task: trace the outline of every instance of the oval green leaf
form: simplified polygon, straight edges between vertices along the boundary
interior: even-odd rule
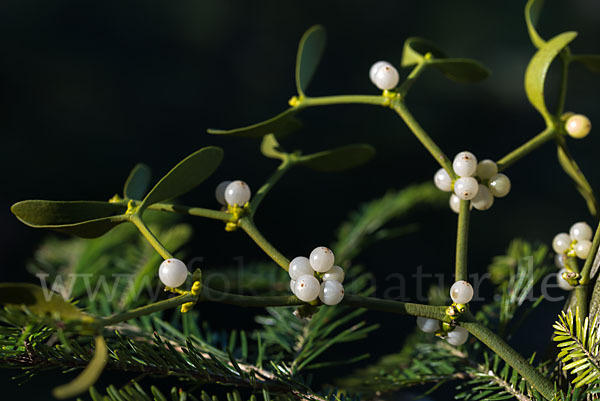
[[[536,27],[539,17],[542,8],[545,0],[529,0],[525,7],[525,19],[530,39],[536,48],[540,48],[546,43],[537,32]]]
[[[584,199],[592,216],[598,216],[598,207],[596,198],[593,190],[586,178],[581,172],[579,167],[571,155],[564,142],[558,145],[557,150],[557,154],[560,165],[573,181],[577,189]]]
[[[285,134],[299,129],[302,125],[300,121],[293,116],[300,110],[297,108],[289,108],[283,112],[265,121],[248,126],[229,130],[209,129],[206,131],[210,134],[219,135],[228,135],[252,138],[260,138],[270,133]]]
[[[300,41],[297,53],[295,77],[298,94],[303,96],[318,66],[324,50],[326,42],[326,32],[323,26],[319,25],[314,25],[305,32]]]
[[[139,163],[131,171],[125,183],[123,193],[125,198],[127,199],[142,200],[150,185],[151,171],[149,167],[143,163]]]
[[[525,91],[530,102],[548,122],[551,118],[551,115],[546,106],[544,94],[544,88],[547,72],[552,62],[565,47],[577,36],[577,32],[566,32],[556,36],[541,46],[531,60],[526,70],[525,77]]]
[[[49,317],[55,320],[66,321],[91,321],[92,318],[81,310],[58,294],[49,289],[28,283],[0,283],[0,305],[5,306],[10,306],[22,308],[24,307],[36,316],[42,318]]]
[[[452,58],[448,59],[434,59],[427,62],[430,65],[443,73],[448,78],[455,81],[463,83],[472,83],[480,81],[486,78],[490,75],[490,71],[480,63],[471,59],[465,59]]]
[[[403,46],[403,51],[401,65],[402,67],[406,67],[418,64],[422,61],[427,53],[429,53],[435,58],[446,58],[445,54],[440,50],[430,41],[426,39],[418,37],[411,37],[406,39]]]
[[[596,73],[600,73],[600,55],[594,55],[588,54],[590,55],[573,55],[572,60],[582,63],[589,71]]]
[[[115,203],[91,201],[59,201],[37,200],[26,200],[14,204],[11,208],[12,213],[22,222],[30,227],[51,229],[84,238],[95,238],[104,234],[117,225],[127,220],[123,214],[127,210],[124,205]]]
[[[303,165],[317,171],[324,172],[336,172],[356,167],[365,163],[371,159],[375,153],[375,149],[371,145],[365,144],[353,144],[330,150],[308,155],[302,156],[297,159],[297,164]]]
[[[73,397],[88,391],[100,376],[108,360],[108,350],[104,338],[101,336],[95,336],[95,350],[94,355],[84,370],[72,381],[64,385],[59,386],[53,389],[53,396],[59,399],[64,399]]]
[[[287,157],[287,153],[282,149],[276,138],[274,134],[269,134],[264,136],[261,144],[261,153],[268,158],[283,160]]]
[[[166,174],[154,187],[143,200],[139,207],[140,211],[153,204],[182,195],[193,189],[210,176],[217,168],[220,164],[223,158],[223,151],[220,147],[209,146],[201,149],[193,153],[181,161]]]

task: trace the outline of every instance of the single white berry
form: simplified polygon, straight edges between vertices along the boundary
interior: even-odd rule
[[[452,190],[452,179],[445,169],[441,168],[435,173],[434,178],[434,182],[437,188],[445,192],[451,192]]]
[[[588,256],[590,252],[592,246],[592,242],[588,240],[581,240],[576,243],[574,248],[576,256],[581,259],[586,259]]]
[[[421,317],[417,317],[417,325],[419,329],[426,333],[433,333],[439,330],[440,328],[440,324],[438,320]]]
[[[567,256],[563,253],[556,253],[554,259],[556,267],[557,267],[560,269],[565,268],[566,266],[566,260]]]
[[[450,295],[453,301],[454,302],[460,304],[465,304],[471,301],[473,297],[474,292],[473,288],[469,282],[461,280],[454,283],[451,287],[450,291]]]
[[[554,238],[552,244],[553,249],[557,254],[561,254],[564,253],[570,249],[571,243],[572,242],[571,238],[568,234],[564,233],[558,233]]]
[[[162,262],[159,268],[159,277],[161,281],[164,285],[169,287],[176,288],[182,285],[186,280],[188,275],[188,271],[187,267],[184,262],[178,259],[173,258],[167,259]]]
[[[485,159],[480,162],[477,167],[476,174],[480,179],[485,180],[489,179],[498,173],[498,169],[497,164],[493,161],[489,159]]]
[[[557,274],[557,284],[562,290],[569,291],[574,289],[574,286],[572,286],[562,277],[563,273],[567,273],[568,275],[569,271],[565,268],[562,268]]]
[[[375,71],[373,82],[379,89],[384,90],[389,90],[393,89],[398,85],[399,81],[399,74],[397,69],[391,65],[383,65]]]
[[[295,294],[295,290],[296,280],[292,279],[290,281],[290,289],[293,294]]]
[[[226,187],[224,196],[226,201],[229,205],[234,205],[243,206],[250,200],[251,196],[251,191],[249,187],[245,182],[238,180],[232,182]]]
[[[454,192],[460,199],[467,200],[473,199],[477,195],[479,184],[475,178],[471,177],[461,177],[455,181],[454,186]]]
[[[455,346],[459,346],[464,344],[467,341],[469,334],[467,330],[460,326],[456,326],[453,331],[448,332],[447,335],[446,339],[448,343]]]
[[[472,153],[467,151],[464,151],[457,154],[454,159],[453,164],[453,169],[456,174],[460,177],[469,177],[473,175],[476,171],[478,166],[476,157]]]
[[[487,210],[493,205],[494,201],[494,197],[490,189],[486,186],[482,184],[479,184],[479,188],[476,196],[472,199],[471,203],[474,208],[478,210]]]
[[[492,193],[496,197],[503,197],[507,195],[510,191],[511,187],[511,181],[506,175],[502,174],[497,174],[490,178],[488,185]]]
[[[344,288],[342,284],[338,281],[334,280],[323,281],[320,288],[319,297],[322,302],[327,305],[334,305],[339,304],[342,300],[344,296]]]
[[[369,71],[369,76],[372,83],[376,85],[375,79],[375,75],[376,73],[381,67],[386,66],[392,66],[392,64],[386,61],[379,61],[374,63],[371,67]]]
[[[300,256],[295,258],[290,262],[288,272],[291,279],[297,280],[300,276],[305,275],[313,275],[313,270],[307,257]]]
[[[579,241],[584,240],[588,240],[588,241],[592,239],[593,233],[592,229],[587,223],[583,222],[579,222],[572,225],[570,229],[569,234],[572,240],[576,240]]]
[[[586,137],[589,133],[591,129],[591,123],[589,119],[584,115],[578,114],[574,114],[567,119],[565,124],[565,128],[569,136],[579,139]]]
[[[222,205],[226,205],[227,203],[225,199],[225,193],[227,186],[232,182],[228,180],[222,182],[216,187],[215,194],[216,199],[218,203]]]
[[[334,280],[343,283],[345,276],[344,270],[339,266],[335,265],[328,271],[323,275],[322,280],[325,281]]]
[[[330,270],[333,266],[335,257],[333,252],[329,248],[321,246],[316,248],[311,252],[310,257],[310,264],[314,271],[324,273]]]
[[[310,302],[314,300],[318,297],[320,290],[320,284],[317,278],[312,275],[302,275],[296,280],[293,293],[302,301],[306,302]]]

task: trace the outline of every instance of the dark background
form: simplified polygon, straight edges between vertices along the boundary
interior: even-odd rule
[[[296,93],[293,76],[297,42],[304,31],[317,22],[328,28],[329,40],[323,59],[309,90],[309,95],[378,93],[367,77],[371,63],[383,58],[399,65],[404,39],[419,35],[434,41],[451,56],[476,58],[492,70],[492,76],[480,84],[464,85],[449,81],[434,71],[427,71],[411,91],[407,106],[449,157],[466,148],[481,158],[498,159],[543,129],[543,121],[528,103],[522,85],[526,64],[535,51],[529,41],[523,18],[524,2],[438,1],[301,1],[127,1],[82,2],[76,1],[3,0],[0,4],[0,140],[2,176],[0,211],[1,281],[30,281],[23,266],[45,234],[20,224],[9,211],[10,204],[23,199],[103,200],[120,191],[129,170],[139,160],[151,165],[158,177],[186,155],[207,144],[225,147],[225,162],[209,181],[186,197],[185,202],[214,208],[213,187],[223,179],[245,179],[255,191],[277,165],[259,156],[258,141],[208,136],[205,128],[234,128],[267,119],[286,108],[288,99]],[[378,157],[366,167],[341,174],[318,174],[302,169],[292,171],[270,195],[257,216],[257,225],[288,256],[303,254],[316,245],[330,243],[341,220],[359,204],[384,194],[388,190],[431,179],[438,166],[392,111],[368,106],[351,105],[311,109],[300,114],[306,126],[285,144],[309,152],[359,141],[375,145]],[[486,213],[473,213],[469,271],[483,271],[493,255],[500,254],[515,236],[548,242],[575,221],[590,220],[585,205],[556,161],[554,146],[548,145],[507,170],[514,190]],[[395,243],[377,245],[359,259],[378,275],[380,294],[386,286],[385,275],[398,271],[409,274],[420,265],[429,273],[452,272],[456,215],[446,211],[425,217],[422,232]],[[576,53],[599,53],[600,4],[592,0],[548,2],[540,23],[540,33],[545,39],[569,29],[581,32],[571,48]],[[214,266],[229,265],[235,255],[255,261],[264,257],[244,235],[224,233],[221,223],[196,221],[195,253]],[[594,122],[600,120],[597,101],[600,77],[573,63],[566,109],[586,114]],[[414,326],[413,320],[372,314],[371,319],[384,324],[376,342],[362,344],[376,356],[399,349],[398,336]],[[568,140],[573,153],[594,188],[600,183],[600,171],[596,166],[600,139],[594,129],[586,140]],[[531,323],[545,330],[527,331],[516,340],[526,355],[548,338],[558,305],[548,305],[546,314]],[[54,379],[39,377],[24,387],[5,382],[5,389],[33,399],[45,399]],[[552,68],[547,89],[552,109],[558,75]],[[239,322],[228,320],[206,311],[218,327],[235,327]]]

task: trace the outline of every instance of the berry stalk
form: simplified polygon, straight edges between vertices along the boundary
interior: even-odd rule
[[[461,200],[458,218],[457,231],[456,256],[455,273],[455,280],[458,281],[462,280],[467,281],[468,277],[467,270],[468,237],[469,228],[470,206],[470,200]]]

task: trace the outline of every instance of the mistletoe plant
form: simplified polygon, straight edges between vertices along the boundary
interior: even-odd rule
[[[598,204],[593,190],[568,150],[569,137],[584,138],[592,126],[584,115],[564,112],[569,64],[580,61],[591,71],[600,72],[600,56],[573,54],[568,47],[578,33],[565,32],[545,41],[536,31],[535,22],[541,2],[529,0],[525,9],[526,25],[536,50],[525,72],[526,97],[543,118],[545,129],[499,160],[481,159],[466,150],[451,160],[410,113],[406,100],[413,84],[427,68],[437,70],[453,81],[472,83],[488,77],[488,70],[475,60],[448,57],[427,40],[413,37],[404,42],[401,67],[411,69],[405,79],[388,61],[376,62],[368,73],[380,94],[309,97],[306,92],[325,46],[326,33],[322,26],[311,27],[300,40],[295,73],[297,94],[290,99],[289,108],[267,121],[231,130],[208,130],[213,135],[262,138],[260,149],[263,156],[280,161],[272,176],[254,193],[243,180],[222,182],[215,191],[221,210],[182,205],[171,201],[198,186],[214,173],[223,159],[223,150],[212,146],[199,149],[177,164],[148,191],[151,178],[149,167],[139,163],[128,176],[122,193],[104,201],[63,201],[27,200],[14,204],[11,211],[27,226],[56,230],[79,238],[71,240],[49,239],[38,252],[29,269],[52,282],[51,290],[64,291],[62,278],[76,272],[90,278],[85,287],[72,281],[67,295],[49,290],[47,284],[0,283],[0,321],[1,363],[3,367],[22,368],[26,379],[45,369],[83,370],[74,380],[53,390],[56,398],[69,398],[88,391],[93,400],[164,400],[168,397],[155,386],[145,389],[136,379],[120,389],[109,385],[104,396],[92,386],[105,368],[143,376],[174,376],[187,386],[171,389],[171,399],[215,400],[197,388],[205,383],[236,386],[226,399],[241,400],[242,393],[253,399],[322,399],[368,398],[405,387],[459,380],[457,399],[595,399],[600,383],[600,331],[597,317],[600,300],[600,285],[596,283],[594,262],[600,243],[600,228],[594,233],[588,224],[581,221],[553,240],[560,287],[573,292],[554,326],[556,344],[541,358],[525,358],[507,343],[524,317],[543,301],[525,303],[529,293],[553,268],[548,247],[515,240],[504,256],[494,258],[489,270],[500,296],[473,314],[468,307],[474,292],[467,275],[469,217],[471,209],[488,210],[496,199],[509,195],[511,181],[504,171],[545,143],[555,143],[559,162],[584,199],[593,218],[598,218]],[[337,242],[330,247],[309,245],[305,256],[285,257],[257,228],[254,217],[263,199],[291,168],[299,166],[330,173],[362,165],[375,154],[372,147],[363,143],[315,153],[287,152],[279,141],[299,126],[296,116],[307,108],[337,104],[368,104],[394,110],[440,166],[431,183],[409,187],[362,206],[339,230]],[[437,287],[431,288],[429,305],[374,298],[368,273],[351,262],[369,242],[410,232],[410,224],[391,230],[386,223],[449,201],[445,192],[451,192],[450,206],[457,214],[455,281],[448,296]],[[276,273],[271,262],[245,266],[251,280],[236,281],[235,272],[228,272],[233,284],[229,289],[208,285],[211,270],[189,272],[180,250],[192,234],[189,226],[169,218],[177,214],[223,221],[226,231],[244,231],[285,274]],[[419,331],[409,337],[403,350],[336,382],[336,387],[313,388],[309,372],[362,360],[369,355],[348,355],[344,361],[331,361],[324,353],[333,346],[361,339],[377,328],[356,319],[367,310],[415,316]],[[212,330],[206,323],[200,324],[196,307],[207,302],[265,308],[266,315],[257,318],[260,330],[224,333]],[[555,59],[563,69],[558,105],[550,112],[544,93],[547,71]],[[173,296],[157,301],[143,294],[157,276]],[[91,284],[100,286],[112,274],[114,293],[90,293]],[[135,272],[127,285],[118,282],[118,275]],[[527,267],[518,262],[527,255],[532,261]],[[77,305],[67,297],[81,298]]]

